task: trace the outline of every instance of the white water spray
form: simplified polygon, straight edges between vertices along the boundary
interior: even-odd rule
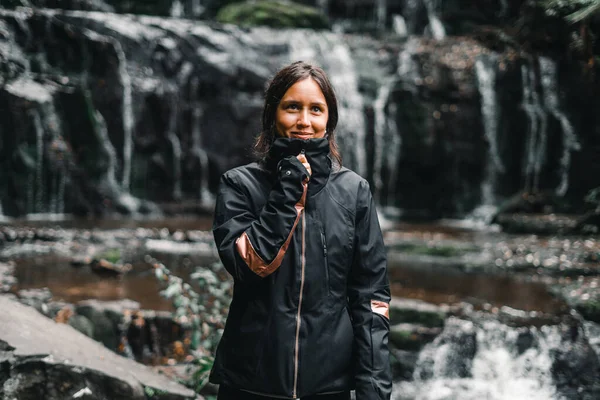
[[[397,400],[406,400],[410,399],[427,400],[455,399],[468,400],[484,399],[491,400],[546,400],[559,398],[552,377],[552,354],[561,347],[561,338],[558,326],[545,326],[539,329],[531,328],[531,335],[535,338],[531,347],[520,351],[518,343],[521,332],[496,321],[488,321],[477,325],[470,321],[450,318],[447,322],[443,333],[421,351],[414,374],[414,381],[395,383],[392,399]],[[472,341],[472,347],[466,350],[460,343]]]

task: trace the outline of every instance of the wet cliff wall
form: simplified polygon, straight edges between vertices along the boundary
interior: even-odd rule
[[[451,27],[434,8],[427,16],[424,35],[396,34],[379,37],[307,30],[246,29],[184,19],[115,14],[99,11],[24,8],[0,10],[0,211],[7,216],[47,213],[91,214],[210,210],[219,176],[226,169],[250,161],[253,136],[258,132],[264,84],[279,67],[295,59],[314,60],[328,71],[339,94],[342,119],[338,130],[345,164],[368,178],[382,210],[411,217],[466,216],[483,207],[494,207],[520,191],[549,193],[578,208],[587,190],[600,184],[598,101],[598,84],[583,73],[581,61],[558,58],[562,54],[551,47],[528,48],[504,37],[498,29],[486,28],[449,36]]]

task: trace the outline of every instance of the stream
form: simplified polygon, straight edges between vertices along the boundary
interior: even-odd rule
[[[415,358],[408,375],[395,381],[393,400],[489,399],[494,400],[580,398],[564,396],[565,389],[557,389],[554,357],[564,346],[564,332],[573,311],[564,298],[549,290],[551,286],[581,281],[580,273],[587,270],[585,279],[595,279],[594,263],[590,263],[589,250],[597,251],[600,246],[593,238],[506,234],[490,228],[476,228],[442,221],[438,223],[420,224],[395,223],[386,227],[384,235],[388,251],[389,273],[392,295],[396,298],[421,302],[429,307],[460,310],[446,315],[442,330],[410,357]],[[14,293],[31,289],[49,288],[53,301],[76,303],[87,298],[105,301],[128,299],[139,302],[141,309],[173,311],[172,303],[160,295],[162,287],[156,278],[149,257],[164,264],[175,274],[188,281],[195,268],[209,265],[217,261],[208,218],[178,218],[169,219],[137,220],[11,220],[0,227],[5,239],[0,251],[0,261],[13,263],[16,282],[10,290]],[[117,276],[100,275],[87,266],[73,261],[96,254],[107,249],[119,249],[122,261],[132,266],[128,273]],[[577,329],[585,339],[597,366],[600,337],[599,325],[585,320]]]

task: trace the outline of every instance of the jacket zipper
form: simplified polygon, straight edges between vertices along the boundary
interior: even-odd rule
[[[298,308],[296,319],[295,353],[294,360],[294,383],[292,395],[294,399],[297,398],[298,369],[299,365],[299,337],[301,321],[301,311],[305,273],[305,240],[306,222],[305,218],[306,213],[307,199],[305,199],[304,209],[302,213],[302,226],[301,249],[301,281]],[[305,154],[305,149],[302,149],[300,153]]]
[[[326,238],[324,233],[321,229],[320,233],[323,251],[324,261],[325,272],[325,276],[328,294],[329,294],[329,272],[327,256],[327,249]]]
[[[301,321],[301,308],[302,304],[303,290],[305,274],[305,233],[306,229],[305,214],[305,209],[302,214],[302,241],[301,264],[301,281],[297,315],[296,318],[296,331],[295,346],[294,369],[294,377],[293,398],[297,398],[298,369],[299,357],[299,337]]]

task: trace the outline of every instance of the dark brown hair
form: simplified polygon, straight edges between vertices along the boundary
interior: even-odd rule
[[[262,130],[255,140],[254,147],[255,154],[260,161],[264,161],[275,139],[278,135],[275,125],[276,112],[279,104],[284,95],[291,86],[297,82],[305,79],[312,78],[319,86],[325,98],[327,105],[329,114],[326,129],[326,136],[329,142],[330,154],[340,167],[343,163],[335,139],[335,130],[338,120],[338,110],[337,99],[333,88],[326,74],[321,68],[302,61],[297,61],[285,67],[278,72],[269,83],[265,93],[265,97],[262,120]]]

